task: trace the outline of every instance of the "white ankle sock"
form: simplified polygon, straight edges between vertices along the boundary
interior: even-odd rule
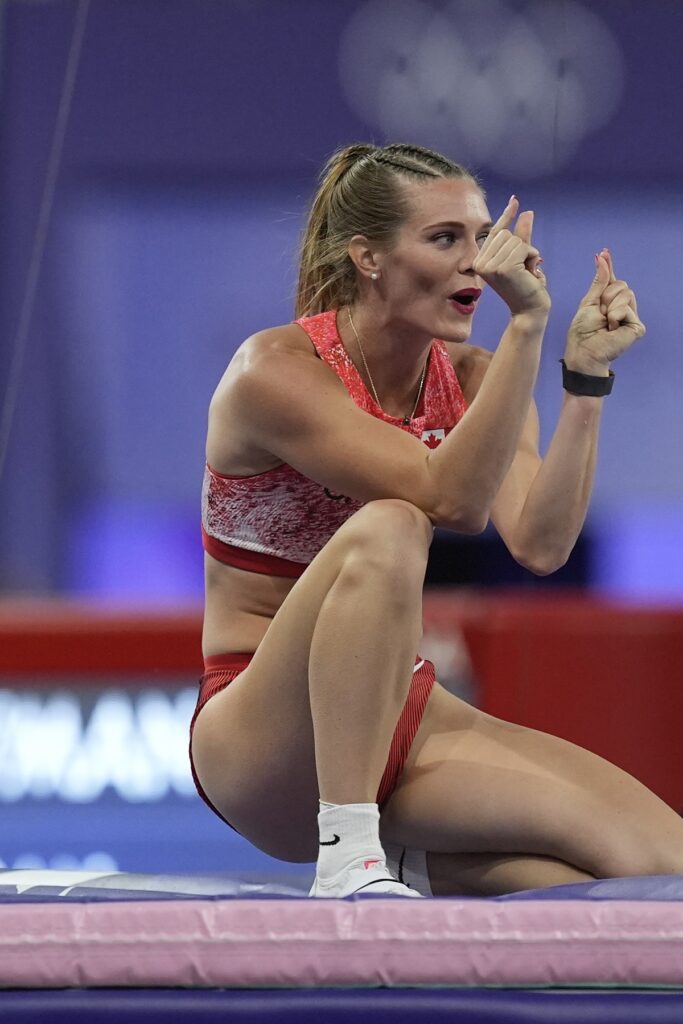
[[[320,812],[318,816],[320,844],[316,876],[326,881],[351,868],[370,867],[373,861],[385,865],[385,854],[379,839],[379,811],[377,803],[331,804],[320,800]]]

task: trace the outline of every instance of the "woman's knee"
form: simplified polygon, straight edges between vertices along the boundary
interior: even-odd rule
[[[348,528],[345,536],[341,571],[337,579],[337,585],[365,585],[372,580],[379,580],[389,594],[401,599],[414,594],[415,590],[422,587],[432,535],[432,525],[427,516],[409,503],[397,500],[383,500],[369,503],[346,524]]]
[[[383,499],[368,503],[345,524],[347,549],[359,551],[366,557],[372,560],[384,559],[392,563],[411,556],[426,563],[433,534],[433,526],[427,515],[414,505],[399,499]]]

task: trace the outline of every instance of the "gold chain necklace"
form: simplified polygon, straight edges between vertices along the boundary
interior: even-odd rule
[[[371,388],[374,399],[378,407],[384,412],[380,403],[376,389],[364,352],[360,339],[352,318],[350,307],[347,307],[348,319],[356,339],[361,356],[364,368]],[[419,403],[422,392],[426,374],[428,358],[428,355],[422,371],[417,394],[410,416],[404,416],[402,423],[405,425],[409,425],[415,416],[416,409]]]

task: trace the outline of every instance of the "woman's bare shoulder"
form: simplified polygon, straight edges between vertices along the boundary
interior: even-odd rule
[[[256,350],[274,350],[293,353],[302,352],[314,355],[315,349],[306,331],[298,323],[288,323],[286,324],[267,328],[254,334],[247,338],[243,345]]]
[[[446,347],[467,402],[471,402],[476,395],[492,358],[492,353],[484,348],[466,343],[446,342]]]
[[[250,371],[264,362],[285,355],[316,357],[314,346],[304,330],[298,324],[290,323],[261,330],[247,337],[237,348],[220,381],[217,391],[223,389],[243,373]]]
[[[282,372],[283,362],[286,367],[290,359],[296,360],[295,365],[297,372],[301,372],[302,360],[314,365],[320,362],[312,342],[304,330],[296,324],[291,323],[264,329],[255,333],[245,339],[236,350],[220,380],[214,392],[211,402],[213,409],[224,404],[234,397],[236,390],[241,390],[250,382],[255,382]]]
[[[316,394],[321,372],[327,385],[337,389],[342,383],[318,357],[314,346],[305,331],[295,323],[261,330],[244,340],[236,351],[213,394],[210,404],[207,443],[207,457],[210,464],[221,472],[239,475],[260,472],[282,462],[269,452],[259,438],[273,413],[283,403],[301,412],[302,404]]]

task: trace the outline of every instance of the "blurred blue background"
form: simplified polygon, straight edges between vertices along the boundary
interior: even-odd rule
[[[414,0],[94,0],[89,6],[43,262],[31,320],[1,486],[0,585],[4,591],[98,594],[165,602],[201,595],[201,555],[195,532],[207,401],[235,347],[249,332],[291,319],[298,234],[319,166],[335,146],[356,139],[410,138],[439,146],[481,173],[494,214],[513,189],[537,214],[536,239],[545,256],[554,307],[537,394],[546,441],[561,402],[558,368],[566,326],[593,273],[592,252],[611,246],[618,271],[636,287],[648,337],[618,364],[616,392],[607,403],[595,498],[586,534],[593,546],[588,574],[594,585],[643,598],[679,598],[683,592],[683,476],[681,469],[683,362],[678,305],[683,217],[683,136],[679,130],[683,9],[678,0],[584,5],[568,1],[431,3]],[[74,0],[10,1],[2,5],[1,203],[2,220],[0,381],[5,391],[78,4]],[[505,318],[497,298],[488,294],[474,330],[475,341],[493,347]]]
[[[535,241],[542,250],[554,304],[537,393],[546,444],[562,402],[559,367],[566,327],[593,274],[593,252],[609,245],[619,274],[635,287],[648,336],[617,364],[614,394],[606,403],[595,496],[584,537],[565,579],[636,601],[679,602],[683,599],[683,356],[679,313],[683,199],[683,136],[680,126],[683,7],[678,0],[604,0],[599,5],[555,0],[92,0],[5,0],[0,7],[2,55],[0,109],[0,331],[0,395],[5,395],[5,434],[0,486],[0,592],[7,597],[47,594],[161,607],[202,600],[198,513],[206,411],[210,395],[236,347],[250,332],[292,319],[298,235],[319,167],[333,148],[356,139],[417,141],[439,148],[481,174],[494,216],[513,190],[536,215]],[[510,579],[510,561],[491,535],[462,542],[442,537],[433,582],[501,583]],[[54,200],[20,362],[16,348],[49,170],[56,171]],[[492,349],[506,319],[492,293],[478,315],[472,340]],[[68,68],[77,72],[62,151],[51,165],[50,153]],[[80,24],[82,49],[72,48]]]

